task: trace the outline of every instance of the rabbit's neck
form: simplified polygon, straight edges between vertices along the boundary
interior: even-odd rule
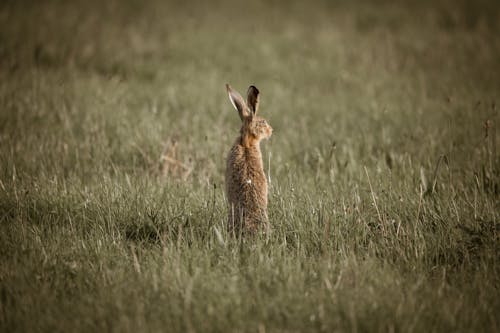
[[[263,163],[262,160],[262,155],[260,147],[260,140],[258,140],[251,138],[247,136],[243,136],[241,137],[240,138],[240,144],[243,148],[245,152],[246,159],[249,160],[253,160],[258,163],[256,164],[262,168]]]
[[[255,139],[257,138],[252,137],[249,135],[242,135],[240,138],[240,145],[244,147],[246,149],[252,150],[256,150],[259,154],[260,156],[260,140]]]

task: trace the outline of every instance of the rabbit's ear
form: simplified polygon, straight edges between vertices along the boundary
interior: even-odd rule
[[[254,115],[258,112],[259,102],[259,90],[253,85],[249,87],[247,94],[247,104],[249,108]]]
[[[229,84],[226,84],[226,89],[228,93],[229,97],[230,100],[233,106],[238,112],[242,122],[245,118],[250,116],[248,109],[242,97],[237,91],[233,90],[232,89]]]

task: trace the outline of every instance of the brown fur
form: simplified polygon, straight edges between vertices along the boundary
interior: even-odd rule
[[[271,137],[272,129],[266,120],[257,115],[259,100],[259,91],[253,85],[249,88],[248,93],[247,104],[236,91],[232,90],[230,86],[226,85],[230,100],[242,119],[242,125],[239,136],[228,154],[226,174],[226,193],[229,201],[228,224],[229,230],[236,232],[247,232],[254,233],[260,228],[268,229],[267,205],[268,201],[268,186],[263,167],[262,155],[260,148],[260,140]]]

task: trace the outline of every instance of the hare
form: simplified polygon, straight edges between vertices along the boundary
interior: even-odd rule
[[[232,104],[238,112],[242,122],[242,126],[240,130],[240,135],[236,140],[227,157],[226,180],[226,192],[229,204],[228,221],[228,227],[231,232],[255,233],[260,227],[268,231],[267,207],[268,203],[268,186],[263,167],[262,154],[260,148],[260,140],[270,138],[273,130],[266,120],[257,116],[259,104],[259,90],[253,85],[248,88],[246,103],[239,93],[226,84],[227,93]]]

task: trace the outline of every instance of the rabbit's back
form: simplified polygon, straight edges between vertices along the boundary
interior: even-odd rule
[[[260,225],[267,223],[267,182],[264,171],[261,152],[259,146],[245,147],[236,142],[231,149],[227,158],[226,179],[226,192],[230,205],[228,222],[231,229],[243,227],[250,231],[257,229]]]

